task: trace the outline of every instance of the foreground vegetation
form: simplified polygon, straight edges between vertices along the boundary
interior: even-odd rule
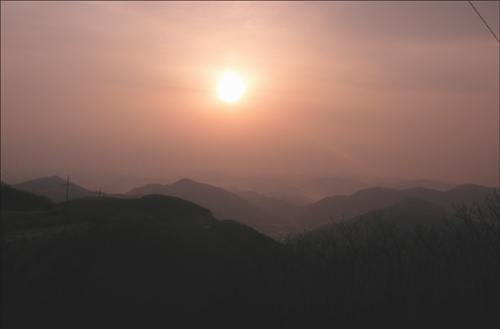
[[[93,327],[97,328],[176,327],[207,327],[346,328],[497,327],[500,323],[500,212],[500,196],[494,191],[482,204],[456,207],[456,218],[450,218],[444,228],[416,227],[412,230],[401,230],[378,217],[370,230],[360,230],[357,224],[337,224],[337,233],[325,232],[323,239],[310,240],[304,236],[278,243],[237,222],[215,220],[208,210],[180,199],[153,195],[139,199],[123,200],[109,198],[72,200],[64,210],[61,204],[46,212],[51,220],[84,223],[88,225],[58,233],[11,240],[2,238],[1,261],[1,327]],[[16,217],[11,217],[7,231],[16,229]]]

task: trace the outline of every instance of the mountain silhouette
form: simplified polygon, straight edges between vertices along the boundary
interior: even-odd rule
[[[70,200],[66,209],[66,213],[75,217],[80,216],[87,217],[96,216],[109,220],[120,220],[124,218],[149,219],[160,220],[178,220],[201,221],[203,225],[212,223],[217,220],[213,216],[210,210],[192,202],[177,197],[154,194],[149,194],[141,197],[127,198],[101,197],[102,198],[82,198]]]
[[[482,201],[491,190],[499,190],[499,187],[488,187],[472,184],[465,184],[453,188],[445,192],[444,193],[443,203],[444,201],[448,207],[452,207],[452,203],[463,203],[469,205],[476,201]]]
[[[400,201],[389,207],[376,211],[383,223],[394,224],[397,228],[410,229],[419,224],[427,227],[430,226],[439,226],[443,225],[443,219],[453,219],[453,212],[437,204],[418,197],[410,197]],[[354,218],[346,222],[354,222],[362,218],[366,225],[367,224],[373,226],[376,220],[374,213],[369,213]]]
[[[138,196],[150,194],[157,194],[173,196],[193,202],[199,205],[210,209],[216,218],[221,219],[232,219],[252,227],[261,232],[271,236],[275,236],[280,232],[286,228],[286,222],[268,214],[256,205],[234,193],[230,192],[218,187],[207,184],[196,182],[190,179],[185,178],[174,183],[165,185],[159,184],[150,184],[130,190],[126,195],[134,196]]]
[[[29,192],[46,197],[57,203],[66,200],[66,185],[67,181],[58,176],[53,176],[51,177],[45,177],[11,185],[11,186],[20,190]],[[71,199],[95,196],[95,193],[81,186],[74,184],[70,181],[69,192],[68,198]]]
[[[232,221],[220,221],[214,218],[209,210],[191,202],[174,197],[159,195],[148,195],[140,198],[120,199],[106,197],[71,199],[64,215],[47,214],[66,224],[83,221],[92,223],[75,230],[67,230],[51,233],[49,227],[43,228],[46,232],[33,241],[23,238],[23,249],[18,248],[16,243],[11,243],[5,248],[2,230],[2,327],[22,327],[73,328],[75,319],[80,317],[78,327],[94,327],[98,321],[99,327],[144,328],[157,327],[160,313],[164,327],[203,327],[208,316],[217,321],[220,309],[227,309],[229,303],[215,304],[211,296],[233,296],[233,284],[241,289],[244,297],[256,288],[251,284],[253,277],[265,277],[271,254],[280,248],[279,243],[242,224]],[[23,317],[23,312],[28,312],[33,316]],[[3,260],[15,253],[7,262]],[[54,294],[47,289],[59,292]]]
[[[421,179],[413,180],[403,179],[395,182],[381,183],[376,184],[383,187],[398,189],[408,189],[416,187],[420,187],[442,191],[446,191],[457,186],[457,184],[438,181],[436,180]]]
[[[329,223],[332,217],[335,221],[343,220],[347,220],[378,209],[383,209],[395,204],[398,202],[411,197],[416,197],[436,204],[449,211],[453,211],[453,203],[464,203],[469,205],[475,201],[482,201],[491,188],[469,184],[456,187],[448,191],[444,192],[420,187],[403,190],[399,190],[380,187],[370,188],[359,191],[349,196],[336,196],[326,198],[307,206],[304,206],[302,212],[297,215],[294,219],[297,225],[310,229],[314,229]]]
[[[396,229],[411,232],[419,226],[423,228],[433,228],[442,229],[446,227],[445,220],[456,220],[453,212],[437,204],[418,197],[408,197],[390,206],[383,209],[377,209],[341,222],[343,226],[352,228],[357,225],[359,234],[367,237],[381,229],[380,225],[388,225]],[[331,222],[316,229],[306,232],[304,236],[307,240],[318,242],[326,242],[327,238],[345,239],[345,236],[341,229],[335,224]]]
[[[435,180],[421,179],[414,180],[404,179],[388,179],[380,181],[374,180],[374,178],[359,178],[336,176],[331,176],[327,177],[323,177],[307,180],[303,182],[299,185],[304,192],[306,194],[314,198],[318,201],[323,198],[339,195],[350,195],[364,189],[378,187],[382,187],[399,190],[420,187],[442,191],[445,191],[457,186],[457,184],[443,182]]]
[[[40,196],[33,193],[20,190],[12,187],[2,182],[1,187],[1,210],[47,210],[53,208],[53,202],[49,199],[43,196]]]

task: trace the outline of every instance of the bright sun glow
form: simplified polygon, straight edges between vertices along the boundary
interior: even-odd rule
[[[223,100],[227,102],[233,102],[241,98],[245,90],[245,86],[242,79],[233,73],[227,73],[220,79],[217,90],[218,92],[218,96]]]

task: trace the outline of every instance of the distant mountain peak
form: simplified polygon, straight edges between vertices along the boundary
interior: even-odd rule
[[[475,184],[464,184],[457,186],[448,190],[447,192],[460,191],[480,190],[495,188],[496,187],[487,187]]]
[[[191,184],[202,184],[200,183],[199,183],[191,179],[187,178],[183,178],[179,180],[172,184],[180,185]]]
[[[25,191],[45,196],[55,202],[65,201],[66,195],[66,189],[65,187],[67,180],[55,175],[54,176],[35,179],[28,181],[11,185],[13,187]],[[69,198],[71,199],[83,197],[94,196],[94,192],[75,184],[70,181]]]
[[[66,183],[66,180],[58,176],[54,175],[55,176],[39,178],[27,181],[21,183],[13,184],[13,186],[22,190],[28,190],[32,192],[36,192],[38,190],[43,190],[60,186],[62,184]]]
[[[237,195],[233,193],[216,186],[204,183],[197,182],[191,179],[187,178],[183,178],[174,183],[170,184],[170,186],[174,188],[187,189],[193,189],[201,191],[203,191],[206,193],[214,193],[216,190],[220,193],[227,193]]]
[[[269,234],[276,234],[276,224],[280,219],[273,217],[253,203],[236,194],[219,187],[208,184],[197,182],[187,178],[184,178],[172,184],[162,185],[151,185],[135,188],[125,194],[130,195],[137,195],[158,194],[172,196],[186,200],[194,203],[211,210],[215,217],[221,219],[232,219],[253,227]]]
[[[391,188],[376,186],[377,187],[372,187],[364,189],[363,189],[352,194],[351,196],[370,195],[383,192],[390,192],[397,193],[398,190]]]

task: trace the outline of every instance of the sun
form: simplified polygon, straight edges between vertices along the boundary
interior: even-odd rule
[[[217,90],[219,98],[225,101],[230,103],[236,101],[241,98],[245,90],[245,85],[243,81],[240,77],[233,73],[225,73],[219,82]]]

